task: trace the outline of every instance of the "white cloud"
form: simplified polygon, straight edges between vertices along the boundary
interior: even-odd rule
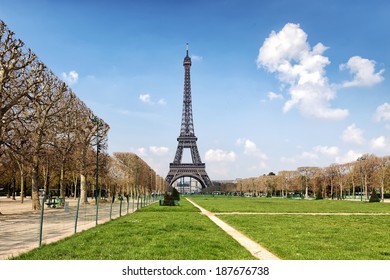
[[[300,157],[301,159],[306,160],[314,160],[318,159],[318,155],[314,153],[310,152],[302,152],[301,156]]]
[[[334,146],[330,146],[332,147],[317,145],[319,146],[314,147],[313,149],[314,151],[327,156],[334,156],[338,154],[339,152],[339,151],[338,147]]]
[[[281,157],[280,161],[283,163],[287,163],[289,164],[296,163],[297,161],[295,157],[283,157],[285,156]]]
[[[286,102],[282,111],[287,112],[295,106],[304,115],[312,117],[328,119],[344,119],[348,114],[348,110],[342,109],[332,108],[329,102],[336,97],[336,93],[332,86],[328,83],[328,79],[325,74],[325,68],[330,62],[328,58],[321,54],[328,48],[321,43],[317,43],[312,49],[307,41],[307,34],[302,30],[298,24],[287,23],[279,33],[273,31],[260,48],[257,63],[258,67],[262,66],[272,73],[276,73],[280,82],[288,84],[288,87],[291,99]]]
[[[73,70],[68,73],[63,72],[61,75],[64,82],[68,84],[70,86],[76,84],[78,80],[79,75],[78,74],[75,70]]]
[[[267,95],[268,99],[272,101],[273,100],[281,100],[285,99],[283,97],[283,95],[279,94],[277,94],[271,91],[271,93],[270,91]]]
[[[363,153],[351,150],[350,149],[347,153],[342,156],[340,156],[336,157],[336,163],[340,164],[352,162],[357,160],[357,159],[363,155]]]
[[[205,154],[205,159],[206,161],[215,162],[234,162],[236,158],[236,156],[234,152],[233,151],[227,152],[229,151],[224,151],[220,149],[209,149]]]
[[[308,161],[312,162],[316,162],[318,159],[319,158],[317,154],[312,152],[303,151],[303,152],[298,155],[297,155],[290,157],[281,157],[280,161],[284,164],[296,164],[299,162],[304,162],[306,165]]]
[[[166,99],[161,98],[163,99],[160,99],[157,103],[162,106],[163,106],[167,104],[165,100]]]
[[[202,61],[203,59],[203,57],[202,56],[194,55],[190,55],[192,61]]]
[[[149,149],[150,152],[154,155],[158,156],[162,156],[167,154],[169,150],[167,147],[162,147],[150,146]]]
[[[371,141],[371,147],[374,149],[378,150],[382,150],[386,151],[390,150],[390,139],[384,136],[380,136],[376,138],[373,138]]]
[[[147,149],[143,147],[136,149],[136,152],[139,156],[143,157],[141,156],[147,156]]]
[[[346,64],[341,64],[340,67],[341,70],[348,70],[353,77],[352,81],[347,81],[343,83],[343,87],[366,86],[371,86],[379,83],[384,80],[383,74],[385,69],[380,70],[379,72],[375,72],[375,66],[376,62],[373,60],[366,59],[359,56],[352,56]]]
[[[255,153],[257,151],[257,147],[255,143],[248,139],[247,138],[244,142],[244,153],[247,154]]]
[[[360,145],[364,143],[365,141],[363,135],[363,131],[354,124],[353,124],[349,126],[343,131],[343,132],[341,137],[343,141],[350,143],[358,144]]]
[[[139,97],[140,100],[145,103],[149,103],[151,102],[151,98],[150,94],[140,94]]]
[[[243,138],[239,138],[238,140],[237,138],[236,144],[239,146],[243,146],[244,148],[244,154],[247,155],[251,155],[259,158],[263,160],[267,160],[268,159],[267,155],[260,150],[254,142],[248,139]]]
[[[386,102],[386,103],[383,104],[377,107],[376,111],[375,118],[377,121],[390,121],[390,104]]]
[[[146,93],[147,94],[140,94],[139,96],[139,100],[140,100],[144,103],[150,104],[151,105],[155,105],[155,103],[152,99],[152,96],[150,94]],[[161,106],[165,106],[167,104],[164,98],[162,98],[157,101],[157,104]]]

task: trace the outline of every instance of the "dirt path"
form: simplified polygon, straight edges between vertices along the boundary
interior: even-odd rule
[[[205,215],[222,229],[233,238],[246,249],[255,257],[258,259],[267,260],[279,260],[279,258],[254,241],[232,227],[221,220],[213,213],[206,210],[187,198],[186,198],[189,202],[199,209],[200,209],[201,213]]]

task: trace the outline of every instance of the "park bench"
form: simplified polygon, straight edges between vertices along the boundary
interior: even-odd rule
[[[48,199],[45,204],[49,207],[54,208],[64,207],[65,203],[65,198],[55,197],[48,197]]]
[[[65,203],[65,198],[57,197],[56,199],[56,203],[58,206],[59,207],[64,207]]]
[[[52,208],[56,208],[56,203],[57,205],[56,198],[54,197],[49,196],[47,199],[46,203],[45,203],[48,207]]]

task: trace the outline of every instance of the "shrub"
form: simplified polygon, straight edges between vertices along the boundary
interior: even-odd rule
[[[323,198],[322,192],[319,190],[316,192],[316,200],[322,200]]]
[[[164,199],[161,204],[161,200],[160,202],[160,205],[165,206],[174,206],[176,205],[175,201],[180,201],[180,195],[176,188],[173,188],[171,193],[167,192],[164,195]]]
[[[376,192],[376,190],[377,189],[373,188],[369,201],[370,202],[380,202],[380,199]]]
[[[174,200],[180,201],[180,195],[177,189],[175,188],[173,188],[171,198],[172,196],[173,201]]]

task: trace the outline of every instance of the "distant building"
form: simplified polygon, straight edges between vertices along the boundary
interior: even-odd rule
[[[182,180],[178,180],[173,183],[172,186],[178,190],[180,194],[191,194],[200,193],[202,188],[201,184],[196,180],[189,178],[189,181],[185,181],[183,180],[188,178],[182,178]]]

